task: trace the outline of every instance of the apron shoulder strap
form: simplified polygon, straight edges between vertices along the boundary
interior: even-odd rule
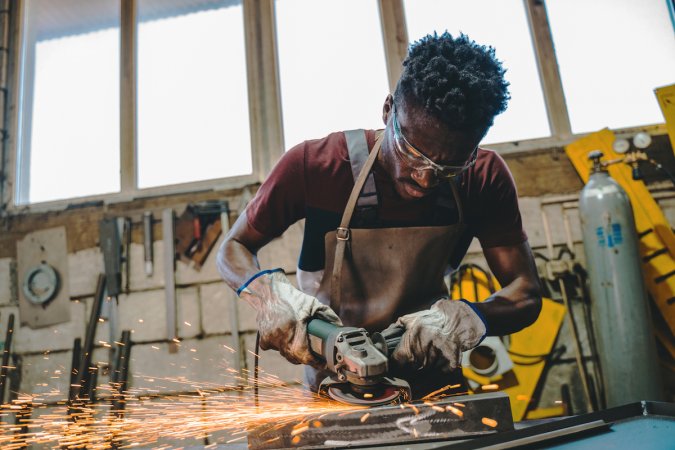
[[[361,129],[344,131],[348,149],[351,167],[355,183],[369,156],[365,130]],[[356,208],[369,208],[376,207],[378,203],[376,187],[373,174],[370,171],[363,187],[359,195]]]
[[[341,298],[341,284],[342,266],[346,244],[351,239],[351,233],[349,226],[359,195],[365,184],[367,179],[374,164],[380,149],[384,134],[383,132],[378,138],[371,152],[364,163],[360,172],[355,180],[355,184],[349,198],[342,217],[340,225],[336,231],[336,237],[337,239],[333,269],[331,280],[331,308],[339,315]]]

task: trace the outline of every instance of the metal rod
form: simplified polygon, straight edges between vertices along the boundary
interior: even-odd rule
[[[562,211],[563,217],[563,221],[566,237],[567,245],[570,251],[570,252],[574,253],[574,246],[569,217],[567,213],[567,210],[563,208]]]
[[[2,365],[0,369],[0,403],[4,403],[5,389],[7,378],[13,333],[15,315],[10,313],[8,320],[6,333],[2,357]]]
[[[588,383],[588,374],[583,359],[583,355],[579,338],[579,336],[571,305],[569,301],[564,281],[562,277],[558,278],[562,298],[567,312],[566,316],[572,332],[575,351],[575,356],[578,368],[579,368],[583,389],[589,411],[594,412],[594,405],[592,400]]]
[[[115,379],[116,386],[115,387],[116,391],[114,397],[113,410],[118,417],[122,417],[125,406],[124,392],[126,391],[128,382],[128,373],[130,354],[132,342],[130,338],[131,334],[130,330],[123,330],[120,341],[121,347],[118,351],[118,356]]]
[[[540,210],[542,219],[544,232],[549,256],[550,260],[555,258],[554,252],[551,232],[547,214],[543,206]]]
[[[144,243],[144,253],[145,269],[145,273],[147,277],[151,277],[153,274],[153,216],[151,211],[145,211],[143,217]]]
[[[242,358],[245,358],[245,353],[242,353],[242,348],[240,340],[239,326],[238,299],[234,296],[233,301],[229,302],[229,311],[232,341],[232,347],[235,352],[234,368],[237,373],[237,384],[238,386],[243,384],[243,370]],[[221,229],[223,236],[227,235],[230,229],[229,218],[229,207],[225,206],[224,210],[221,210],[220,217],[221,225]]]
[[[68,399],[71,404],[76,398],[79,391],[76,387],[78,385],[79,367],[81,356],[81,338],[76,338],[74,341],[71,363],[70,381],[69,388],[69,392]]]
[[[88,384],[90,379],[89,372],[89,368],[91,361],[97,325],[100,317],[101,310],[106,281],[106,276],[103,274],[99,274],[97,285],[89,321],[87,326],[85,339],[79,366],[78,373],[79,395],[81,397],[85,396],[88,391]]]
[[[175,255],[174,220],[174,212],[172,208],[163,209],[162,216],[163,242],[164,250],[164,268],[165,290],[167,339],[169,342],[169,351],[173,353],[177,352],[176,339],[177,341],[177,316],[176,303],[175,280]]]

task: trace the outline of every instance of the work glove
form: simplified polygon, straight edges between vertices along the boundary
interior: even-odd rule
[[[392,355],[393,363],[402,367],[411,367],[417,369],[437,369],[447,373],[459,367],[461,362],[462,353],[477,346],[487,334],[486,323],[481,314],[472,304],[464,300],[459,301],[445,298],[439,300],[428,309],[402,316],[382,334],[396,327],[402,327],[406,330]]]
[[[251,305],[257,312],[256,318],[260,335],[260,348],[264,350],[272,349],[277,350],[290,362],[294,364],[308,364],[320,369],[326,365],[314,357],[309,348],[307,329],[308,322],[315,317],[342,326],[341,320],[330,307],[321,303],[315,298],[304,293],[293,286],[281,269],[261,271],[253,277],[238,290],[237,294]]]

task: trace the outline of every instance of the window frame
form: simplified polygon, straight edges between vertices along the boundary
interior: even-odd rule
[[[19,127],[27,129],[19,114],[19,88],[24,81],[20,79],[24,37],[29,30],[24,29],[24,0],[11,1],[9,60],[7,64],[8,86],[6,99],[7,129],[5,145],[4,175],[0,198],[9,213],[34,212],[65,209],[69,207],[97,203],[109,204],[129,201],[133,199],[212,190],[239,189],[262,182],[285,151],[283,132],[274,0],[242,0],[252,158],[253,174],[139,189],[137,185],[137,125],[136,114],[137,20],[138,0],[120,0],[120,192],[21,205],[15,201],[20,183],[26,183],[28,169],[19,156],[24,135]],[[544,0],[523,0],[535,53],[551,134],[545,138],[490,144],[491,148],[503,155],[558,149],[587,133],[573,135]],[[377,0],[390,91],[395,88],[408,47],[408,37],[403,0]],[[620,136],[631,135],[641,130],[656,135],[668,134],[664,123],[613,130]]]

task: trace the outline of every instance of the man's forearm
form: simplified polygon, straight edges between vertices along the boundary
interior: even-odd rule
[[[541,309],[541,296],[538,289],[534,288],[519,292],[514,301],[503,294],[508,294],[508,289],[504,289],[494,294],[484,302],[480,302],[475,304],[484,317],[487,322],[488,335],[497,336],[505,335],[514,333],[530,325],[536,321]]]
[[[226,239],[222,244],[218,251],[216,263],[219,272],[224,281],[235,291],[254,275],[260,271],[259,264],[256,255],[250,252],[244,245],[233,239]]]

